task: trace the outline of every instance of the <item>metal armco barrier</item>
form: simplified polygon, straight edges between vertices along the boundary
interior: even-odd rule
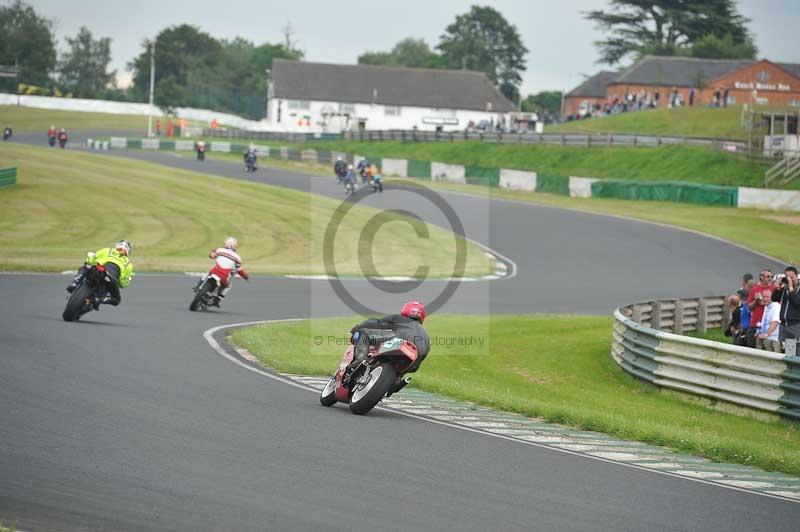
[[[665,300],[630,305],[617,309],[614,313],[611,354],[618,365],[627,372],[657,386],[781,415],[796,420],[800,420],[800,357],[791,356],[685,336],[680,333],[692,330],[704,331],[708,328],[721,326],[728,321],[723,297],[708,298]]]

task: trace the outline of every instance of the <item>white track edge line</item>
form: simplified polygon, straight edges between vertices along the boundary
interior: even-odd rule
[[[519,444],[541,448],[561,453],[656,474],[712,486],[723,489],[771,498],[786,502],[799,503],[796,499],[707,480],[649,468],[631,463],[616,461],[556,447],[545,444],[529,441],[453,423],[439,420],[395,409],[384,407],[376,407],[376,409],[438,425],[495,438]],[[245,362],[232,355],[212,337],[217,331],[248,326],[289,322],[308,321],[304,318],[286,318],[284,319],[264,320],[236,323],[214,327],[203,332],[203,336],[212,348],[221,356],[248,370],[276,381],[304,390],[319,393],[317,389],[298,383],[290,379],[263,370]]]

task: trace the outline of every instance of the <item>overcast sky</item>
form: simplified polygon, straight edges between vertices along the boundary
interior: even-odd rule
[[[184,23],[192,24],[218,38],[232,38],[238,35],[257,43],[282,41],[282,28],[290,21],[295,31],[295,36],[308,61],[355,63],[359,54],[369,50],[386,50],[405,37],[423,38],[434,47],[446,26],[476,3],[493,6],[517,27],[529,52],[522,94],[544,90],[570,88],[602,67],[596,64],[597,54],[591,42],[603,37],[582,16],[582,12],[607,5],[606,0],[485,0],[480,2],[455,0],[361,0],[281,0],[194,0],[190,2],[162,0],[27,0],[38,12],[54,21],[59,50],[65,47],[64,37],[76,34],[80,26],[86,25],[96,36],[112,37],[112,66],[123,80],[130,77],[125,64],[140,52],[143,39],[154,36],[166,26]],[[740,11],[751,20],[750,29],[754,33],[760,56],[776,61],[800,63],[800,0],[740,0]]]

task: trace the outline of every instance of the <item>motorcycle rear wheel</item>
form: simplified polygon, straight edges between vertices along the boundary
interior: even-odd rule
[[[92,296],[92,288],[86,284],[83,284],[74,291],[70,297],[62,314],[63,319],[68,322],[77,321],[84,312],[80,312],[83,310],[86,300]]]
[[[363,415],[367,413],[379,403],[385,396],[396,379],[396,370],[392,364],[385,362],[371,369],[369,379],[367,383],[361,386],[356,386],[351,397],[349,406],[352,413],[359,415]]]
[[[321,392],[319,397],[320,403],[324,406],[329,407],[335,404],[337,401],[335,397],[336,385],[336,379],[333,375],[326,384],[326,385]]]

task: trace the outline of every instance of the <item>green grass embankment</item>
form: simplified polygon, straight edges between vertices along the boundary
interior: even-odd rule
[[[611,317],[524,315],[496,315],[489,317],[470,315],[435,315],[428,318],[426,328],[437,344],[414,379],[413,385],[425,390],[584,429],[669,447],[726,462],[746,464],[800,475],[800,425],[782,420],[736,415],[712,409],[687,396],[666,392],[635,379],[618,368],[610,356]],[[248,349],[264,363],[281,371],[314,375],[329,375],[336,368],[344,348],[342,342],[355,319],[351,317],[266,325],[234,331],[233,341]],[[455,340],[468,338],[483,339],[484,344],[462,345]]]
[[[248,271],[271,274],[323,274],[322,240],[329,221],[340,203],[331,199],[277,187],[190,172],[134,160],[6,143],[0,146],[0,167],[19,166],[18,185],[0,190],[0,269],[57,271],[76,268],[87,251],[108,245],[123,237],[134,242],[133,262],[138,271],[201,271],[209,268],[208,249],[218,247],[226,235],[237,235]],[[452,275],[456,243],[453,233],[429,225],[430,238],[419,238],[407,220],[395,216],[379,229],[374,239],[373,254],[377,275],[413,275],[419,265],[430,265],[432,277]],[[358,257],[366,251],[359,246],[359,233],[378,210],[357,206],[344,219],[334,242],[336,268],[340,275],[362,275]],[[478,246],[467,243],[467,275],[489,274],[493,266]]]
[[[146,133],[148,116],[138,115],[125,115],[102,113],[68,111],[9,106],[0,106],[0,127],[10,125],[15,133],[41,132],[44,139],[49,126],[54,125],[58,128],[65,127],[68,131],[85,130],[128,130],[141,134]],[[157,118],[162,118],[162,126],[165,126],[163,117],[153,117],[154,123]]]
[[[545,127],[545,133],[618,133],[663,136],[680,136],[745,140],[748,134],[742,123],[742,106],[734,106],[726,108],[712,108],[705,106],[696,106],[671,109],[657,109],[623,113],[563,123]]]
[[[522,144],[496,144],[473,142],[326,142],[307,143],[311,147],[373,156],[434,161],[456,164],[535,171],[544,174],[587,177],[641,180],[677,180],[718,185],[762,187],[766,166],[730,153],[698,147],[682,146],[666,146],[657,148],[635,147],[598,147],[588,148]],[[789,183],[786,188],[800,189],[800,182]]]

